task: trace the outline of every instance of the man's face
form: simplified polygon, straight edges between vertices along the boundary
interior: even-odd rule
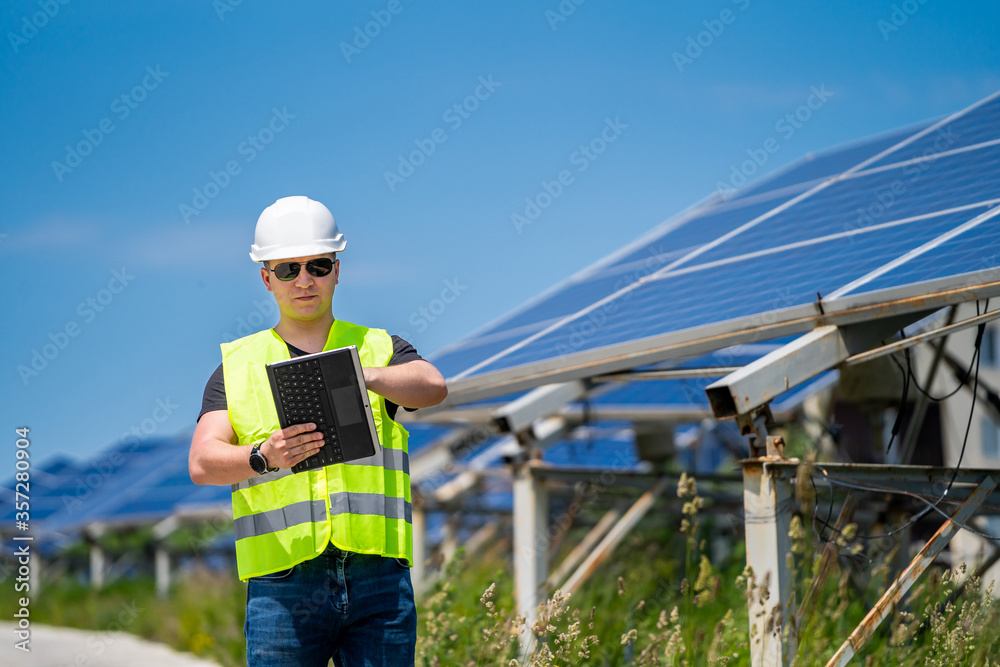
[[[266,267],[261,267],[261,275],[267,289],[273,293],[282,317],[305,322],[321,319],[331,310],[334,292],[339,280],[339,260],[334,262],[333,270],[325,276],[318,277],[310,274],[306,267],[309,260],[321,258],[333,258],[333,253],[327,254],[266,261]],[[299,263],[300,267],[297,277],[287,281],[279,280],[272,270],[279,264],[287,262]]]

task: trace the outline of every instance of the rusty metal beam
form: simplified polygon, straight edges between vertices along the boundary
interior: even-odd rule
[[[449,395],[439,406],[420,410],[428,414],[458,405],[501,396],[551,383],[570,381],[634,368],[671,359],[687,358],[721,349],[725,347],[803,333],[820,326],[831,325],[843,326],[912,313],[928,313],[946,306],[1000,295],[1000,267],[977,271],[978,284],[971,285],[954,276],[872,293],[845,296],[835,300],[789,307],[773,313],[759,314],[694,328],[614,344],[493,371],[478,373],[470,369],[448,379]]]
[[[858,503],[857,496],[852,492],[848,492],[834,528],[833,536],[827,543],[821,556],[816,575],[799,608],[797,615],[797,627],[802,628],[807,623],[812,612],[812,608],[825,584],[832,564],[837,551],[836,538],[853,519]]]
[[[945,336],[957,331],[991,321],[1000,317],[1000,310],[998,310],[974,317],[927,332],[908,337],[905,339],[860,353],[851,356],[844,361],[845,366],[862,363],[908,348],[921,343]]]
[[[660,479],[636,501],[573,573],[561,588],[564,593],[574,593],[614,549],[627,534],[652,507],[657,497],[663,493],[669,486],[669,479]]]
[[[614,373],[597,376],[592,379],[596,382],[629,382],[643,380],[690,379],[721,377],[739,370],[741,366],[715,366],[717,367],[683,368],[642,371],[631,371],[619,373]]]
[[[901,600],[920,576],[933,562],[936,557],[959,529],[960,524],[964,524],[998,484],[993,476],[986,475],[968,499],[960,506],[951,519],[946,521],[889,588],[850,636],[827,663],[827,667],[841,667],[847,664],[860,649],[866,644],[880,624]]]
[[[732,418],[747,414],[788,390],[838,365],[855,353],[868,349],[886,337],[927,315],[925,310],[876,320],[838,326],[832,325],[821,326],[708,386],[705,391],[716,419]]]
[[[546,588],[551,591],[560,588],[559,584],[565,580],[578,566],[621,517],[621,511],[615,507],[604,514],[594,527],[588,532],[577,546],[568,554],[551,575],[547,579]]]

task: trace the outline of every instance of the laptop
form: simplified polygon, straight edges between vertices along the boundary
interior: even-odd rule
[[[291,467],[295,473],[373,456],[380,446],[357,348],[352,346],[306,355],[268,364],[266,368],[281,428],[304,423],[315,423],[324,437],[322,448],[316,454]]]

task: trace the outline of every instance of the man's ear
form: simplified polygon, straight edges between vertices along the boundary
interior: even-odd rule
[[[270,273],[266,267],[266,265],[262,265],[261,269],[261,274],[262,280],[266,287],[269,292],[273,291],[270,283],[271,277]]]
[[[339,284],[339,276],[340,260],[338,259],[334,261],[334,282],[335,286]]]

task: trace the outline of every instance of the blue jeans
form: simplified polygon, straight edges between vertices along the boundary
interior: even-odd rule
[[[342,551],[331,545],[322,554],[291,569],[249,579],[245,628],[248,665],[274,667],[308,666],[326,667],[331,656],[337,667],[413,666],[416,636],[416,611],[409,569],[405,562],[397,559]]]

